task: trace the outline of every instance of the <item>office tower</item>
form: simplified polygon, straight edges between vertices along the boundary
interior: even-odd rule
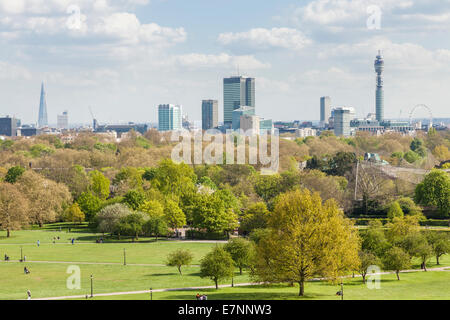
[[[17,119],[13,118],[11,118],[7,116],[8,117],[0,118],[0,135],[8,136],[10,137],[14,137],[16,136],[17,128]]]
[[[242,106],[246,106],[255,107],[255,79],[253,78],[238,76],[234,77],[226,78],[224,80],[224,123],[226,128],[231,128],[232,124],[233,111],[240,108]]]
[[[218,126],[218,101],[216,100],[203,100],[202,103],[202,130],[207,130],[211,129],[219,127]]]
[[[44,127],[48,126],[47,106],[46,99],[46,94],[44,88],[44,83],[42,83],[41,87],[40,104],[39,111],[38,126],[40,127]]]
[[[61,115],[57,115],[57,128],[60,129],[69,129],[68,111],[64,111]]]
[[[321,97],[320,100],[320,122],[321,126],[325,126],[329,124],[329,119],[331,116],[331,98],[327,96],[325,97]]]
[[[384,92],[383,85],[384,87],[383,77],[382,75],[384,71],[384,60],[382,54],[381,56],[381,51],[379,51],[374,64],[375,70],[375,71],[377,75],[376,82],[377,80],[376,91],[376,119],[381,123],[384,119]]]
[[[272,134],[274,130],[274,127],[272,119],[260,119],[260,131],[262,135],[265,134]]]
[[[354,110],[353,108],[345,107],[339,107],[334,109],[334,132],[336,136],[350,136],[351,133],[350,128],[350,122],[352,118],[354,115]]]
[[[158,106],[158,124],[159,131],[169,131],[182,130],[182,105],[164,104]]]
[[[233,130],[237,130],[241,129],[241,116],[246,115],[255,115],[255,108],[250,106],[241,106],[241,107],[237,109],[232,112],[232,123],[231,127]]]

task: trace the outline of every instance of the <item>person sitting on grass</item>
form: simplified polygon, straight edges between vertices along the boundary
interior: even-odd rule
[[[25,265],[24,270],[25,275],[26,274],[30,274],[30,271],[29,270]]]
[[[10,259],[8,255],[6,253],[5,255],[5,259],[4,257],[5,261],[9,261]]]

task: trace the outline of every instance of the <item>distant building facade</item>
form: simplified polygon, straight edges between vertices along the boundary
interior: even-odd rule
[[[57,128],[60,129],[64,129],[68,130],[69,128],[69,122],[68,115],[68,111],[64,111],[61,115],[57,115]]]
[[[245,114],[240,117],[240,129],[244,131],[246,134],[255,135],[259,135],[260,133],[260,120],[259,116],[255,115],[254,115]]]
[[[312,136],[317,136],[317,131],[316,129],[308,128],[298,128],[300,129],[296,129],[296,137],[299,138],[304,138]]]
[[[324,97],[321,97],[320,100],[320,123],[321,127],[324,127],[328,125],[329,124],[329,120],[331,116],[331,98],[328,96]]]
[[[251,116],[255,115],[255,108],[251,106],[240,106],[240,107],[234,110],[232,114],[232,125],[231,127],[233,130],[237,130],[241,129],[241,117],[245,115],[249,115]]]
[[[336,136],[343,136],[347,137],[351,135],[351,128],[350,123],[354,115],[354,109],[349,107],[339,107],[334,109],[334,132]]]
[[[18,123],[17,119],[9,117],[3,117],[5,118],[0,118],[0,135],[8,136],[9,137],[15,137],[17,134],[17,123]]]
[[[242,106],[249,106],[255,108],[255,79],[253,78],[238,76],[234,77],[226,78],[224,80],[224,123],[225,127],[231,128],[233,119],[233,111],[240,108]]]
[[[43,127],[47,127],[48,125],[47,105],[46,98],[46,93],[44,87],[44,83],[41,84],[40,104],[39,109],[38,126],[42,128]]]
[[[163,104],[158,106],[158,130],[162,132],[167,131],[173,131],[182,130],[182,106],[180,105],[167,104]]]
[[[203,100],[202,103],[202,130],[208,130],[213,129],[218,127],[218,101],[216,100]]]

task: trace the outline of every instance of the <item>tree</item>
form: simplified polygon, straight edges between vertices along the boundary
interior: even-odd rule
[[[427,239],[422,233],[418,232],[414,232],[405,236],[401,241],[400,245],[410,256],[419,258],[421,262],[421,269],[424,269],[426,272],[426,263],[433,253],[432,248],[428,243]]]
[[[176,202],[172,200],[167,200],[166,203],[164,211],[164,215],[167,222],[167,225],[174,230],[181,228],[186,225],[186,217],[183,211],[181,210]]]
[[[428,242],[431,246],[433,252],[436,258],[436,264],[440,266],[440,260],[439,262],[440,257],[448,253],[450,253],[450,237],[444,233],[441,233],[433,231],[430,231],[426,234]]]
[[[269,212],[265,203],[264,202],[252,203],[246,210],[245,210],[240,223],[240,227],[241,232],[248,234],[252,232],[253,230],[266,228]]]
[[[31,223],[37,223],[41,228],[46,223],[51,223],[57,221],[58,217],[63,213],[65,207],[71,203],[72,203],[72,198],[68,188],[64,185],[45,178],[39,174],[32,171],[26,171],[17,181],[18,186],[22,193],[26,196],[30,203],[28,214]]]
[[[299,284],[299,295],[304,296],[304,285],[307,280],[318,275],[335,279],[349,271],[356,270],[358,263],[359,239],[357,231],[350,220],[344,217],[344,213],[339,208],[334,200],[329,200],[323,203],[318,193],[311,194],[307,189],[291,191],[281,195],[277,199],[273,214],[270,215],[268,225],[272,231],[269,237],[265,237],[258,242],[254,277],[264,282],[286,282]]]
[[[16,230],[27,224],[29,222],[29,218],[26,213],[28,210],[28,200],[24,197],[20,191],[16,186],[9,183],[0,183],[0,224],[2,228],[7,231],[7,237],[9,238],[11,234],[11,230]]]
[[[450,159],[450,152],[447,146],[443,145],[440,145],[435,147],[432,153],[439,161],[445,161],[449,159]]]
[[[445,217],[449,216],[450,210],[450,175],[446,172],[441,170],[433,169],[429,174],[425,176],[424,181],[417,186],[415,192],[415,201],[420,204],[425,205],[432,206],[436,206],[441,214]]]
[[[82,210],[86,217],[86,220],[91,222],[95,220],[98,212],[101,210],[102,205],[102,201],[97,197],[90,192],[83,192],[77,200],[77,202]]]
[[[128,206],[118,203],[119,204],[114,204],[107,206],[100,211],[96,217],[97,221],[97,228],[99,232],[106,233],[112,233],[116,231],[116,227],[121,219],[133,213]]]
[[[386,232],[386,237],[391,244],[395,245],[399,245],[403,242],[405,237],[414,234],[418,234],[420,231],[420,227],[417,216],[405,216],[403,217],[394,217],[391,223],[386,224],[387,231]]]
[[[91,190],[93,194],[102,200],[106,200],[108,197],[110,193],[110,180],[103,175],[100,171],[96,170],[90,173],[91,185]]]
[[[125,194],[123,202],[128,205],[131,209],[136,210],[138,210],[139,207],[144,204],[145,200],[145,195],[142,191],[136,190],[135,189],[129,191]]]
[[[347,172],[351,172],[357,161],[356,154],[351,152],[344,152],[340,151],[332,158],[330,160],[328,164],[328,168],[329,168],[326,172],[327,174],[337,176],[344,176]]]
[[[389,219],[392,219],[396,217],[403,217],[404,215],[404,214],[400,205],[397,201],[394,201],[389,207],[387,215]]]
[[[149,218],[143,213],[135,212],[120,219],[116,227],[117,232],[124,235],[133,236],[133,239],[139,240],[139,235],[143,233],[144,225]]]
[[[221,247],[217,246],[201,260],[200,272],[201,278],[210,278],[215,284],[217,290],[219,281],[231,278],[234,272],[234,263],[231,255],[227,252]]]
[[[372,253],[379,257],[382,256],[389,246],[389,244],[386,238],[381,221],[377,220],[373,220],[369,222],[369,227],[365,231],[361,233],[362,241],[362,250]]]
[[[164,216],[164,208],[162,204],[158,201],[154,200],[149,200],[151,201],[146,201],[137,209],[140,211],[146,213],[151,217],[160,217]]]
[[[376,255],[369,251],[362,250],[360,251],[359,252],[359,256],[360,264],[358,270],[361,275],[363,279],[363,283],[366,283],[366,277],[368,270],[370,266],[378,265],[380,264],[380,260]]]
[[[227,208],[226,204],[219,194],[215,193],[210,195],[207,194],[199,195],[193,205],[192,212],[193,227],[206,230],[208,232],[228,232],[234,229],[237,225],[237,217],[232,208]]]
[[[242,238],[236,238],[231,240],[224,246],[224,250],[230,254],[233,260],[235,265],[239,270],[240,274],[242,275],[243,268],[250,266],[250,259],[252,255],[253,245],[251,242]]]
[[[177,268],[179,272],[181,276],[182,274],[182,269],[181,271],[182,266],[189,266],[191,263],[193,259],[193,255],[190,250],[186,250],[180,249],[168,255],[167,261],[166,265],[170,267],[177,267]]]
[[[167,224],[163,216],[150,216],[148,220],[144,225],[144,228],[143,226],[145,232],[156,237],[156,241],[158,241],[158,237],[162,235],[167,235],[169,232]]]
[[[404,198],[400,198],[397,202],[399,203],[402,210],[406,215],[411,215],[423,217],[422,209],[420,206],[416,205],[412,199],[408,197],[402,197]]]
[[[404,270],[410,267],[411,263],[411,258],[408,253],[407,253],[402,249],[398,247],[393,247],[387,251],[384,257],[383,256],[383,261],[384,269],[389,270],[395,271],[398,280],[400,280],[399,274],[401,270]]]
[[[26,169],[20,166],[14,166],[16,167],[11,167],[8,171],[5,177],[4,181],[12,184],[16,183],[18,179],[22,176]]]
[[[412,164],[420,159],[420,155],[417,153],[411,150],[410,150],[404,154],[404,159],[408,162]]]
[[[74,223],[76,222],[80,223],[84,221],[85,220],[85,216],[83,212],[81,210],[78,204],[79,203],[74,203],[66,210],[64,218],[65,218],[65,221]]]

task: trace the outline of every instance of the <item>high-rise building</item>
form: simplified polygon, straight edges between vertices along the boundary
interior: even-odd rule
[[[17,119],[13,118],[11,118],[7,116],[8,117],[0,118],[0,135],[8,136],[10,137],[14,137],[16,136],[17,128],[17,123],[18,123]]]
[[[60,129],[69,129],[68,111],[64,111],[61,115],[57,115],[57,128]]]
[[[238,76],[227,78],[224,79],[224,124],[226,128],[231,128],[233,119],[232,120],[234,110],[238,109],[242,106],[246,106],[255,107],[255,79],[253,78]]]
[[[39,111],[38,126],[40,127],[44,127],[48,126],[47,104],[46,101],[46,93],[44,87],[44,83],[42,83],[41,87],[40,104]]]
[[[352,118],[354,115],[354,109],[349,107],[337,107],[339,108],[335,108],[333,113],[334,115],[334,132],[336,136],[346,136],[346,137],[351,135],[350,123]]]
[[[241,129],[241,117],[244,115],[255,115],[255,108],[250,106],[241,106],[241,107],[237,109],[232,112],[232,124],[231,128],[234,130],[237,130]]]
[[[320,122],[321,126],[325,126],[329,124],[329,119],[331,116],[331,98],[328,96],[324,97],[321,97],[320,100]]]
[[[384,90],[383,88],[384,84],[383,80],[384,64],[384,60],[382,54],[381,56],[381,51],[379,51],[374,64],[376,75],[377,73],[376,82],[377,80],[376,87],[376,119],[381,123],[384,119]]]
[[[163,104],[158,106],[158,131],[171,131],[182,130],[182,106],[180,105],[167,104]]]
[[[218,127],[218,101],[216,100],[203,100],[202,103],[202,130],[208,130],[213,129]]]

